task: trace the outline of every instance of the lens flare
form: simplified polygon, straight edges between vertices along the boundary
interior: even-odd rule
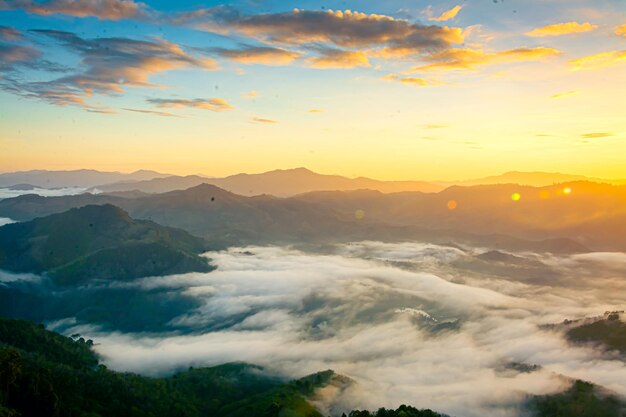
[[[511,199],[514,201],[519,201],[521,198],[521,194],[516,192],[511,195]]]
[[[568,195],[572,193],[572,189],[570,187],[566,187],[563,189],[563,193],[566,195]]]
[[[455,210],[457,208],[458,204],[455,200],[451,200],[447,202],[447,208],[450,210]]]
[[[355,211],[355,218],[359,220],[364,218],[365,216],[365,211],[360,209],[359,209]]]

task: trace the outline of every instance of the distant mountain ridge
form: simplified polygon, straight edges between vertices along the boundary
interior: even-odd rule
[[[244,196],[268,194],[280,197],[288,197],[316,191],[342,191],[373,190],[388,194],[403,192],[413,192],[436,193],[455,185],[467,186],[497,184],[514,184],[540,187],[575,181],[589,181],[617,185],[626,185],[626,180],[611,180],[559,173],[511,171],[500,175],[471,180],[447,182],[443,181],[382,181],[364,177],[350,178],[344,176],[319,174],[305,168],[299,168],[270,171],[258,174],[237,174],[222,178],[211,178],[198,175],[162,177],[144,181],[116,183],[95,187],[97,191],[105,192],[138,191],[146,193],[159,193],[190,188],[203,183],[215,185],[225,190]]]
[[[551,172],[543,172],[539,171],[533,172],[510,171],[503,174],[468,180],[452,181],[436,181],[435,183],[445,186],[461,185],[466,186],[494,184],[514,184],[538,187],[548,186],[561,183],[579,181],[586,181],[616,185],[626,185],[626,179],[606,179],[576,175]]]
[[[22,221],[89,204],[113,204],[126,210],[135,218],[152,220],[210,240],[216,247],[251,244],[299,244],[375,240],[389,241],[414,240],[443,244],[450,241],[484,247],[559,253],[585,252],[591,250],[625,250],[626,237],[622,232],[626,227],[626,187],[584,182],[575,182],[549,187],[526,187],[514,185],[487,185],[467,187],[455,186],[438,193],[407,192],[387,194],[370,190],[314,192],[287,198],[266,195],[251,197],[241,196],[208,184],[161,194],[81,195],[58,197],[27,195],[0,201],[0,216]],[[512,200],[512,194],[520,194],[520,201]],[[569,188],[570,194],[564,194],[564,188]]]
[[[280,197],[287,197],[317,191],[350,191],[363,189],[376,190],[384,193],[415,192],[435,193],[454,185],[518,184],[538,187],[573,181],[588,181],[618,185],[626,185],[626,179],[605,179],[558,173],[509,171],[503,174],[476,179],[456,181],[421,181],[417,180],[391,181],[378,180],[365,177],[350,178],[338,175],[319,174],[306,168],[280,169],[254,174],[241,173],[224,177],[210,177],[202,175],[189,175],[185,176],[165,174],[147,170],[142,170],[127,174],[116,172],[102,172],[94,170],[54,171],[39,170],[0,174],[0,187],[22,189],[26,184],[30,187],[51,188],[76,187],[89,188],[91,192],[114,193],[136,191],[155,194],[190,188],[205,183],[214,185],[242,196],[250,196],[268,194]]]
[[[80,170],[57,171],[39,170],[26,171],[7,173],[0,173],[0,187],[9,187],[21,184],[25,184],[42,188],[54,188],[77,187],[89,188],[102,184],[121,181],[141,181],[170,175],[148,170],[139,170],[131,173],[109,172],[105,172],[89,169],[82,169]]]
[[[135,182],[115,183],[94,187],[95,190],[103,192],[113,192],[137,190],[148,193],[161,193],[193,187],[203,183],[215,185],[225,190],[244,196],[250,196],[266,194],[282,197],[286,197],[313,191],[328,190],[338,190],[343,191],[363,189],[372,189],[387,193],[406,191],[437,192],[444,188],[440,185],[422,181],[381,181],[363,177],[349,178],[337,175],[331,175],[319,174],[302,167],[293,169],[270,171],[258,174],[237,174],[221,178],[212,178],[195,175],[185,176],[172,176]]]

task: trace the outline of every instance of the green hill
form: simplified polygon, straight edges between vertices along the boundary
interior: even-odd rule
[[[614,350],[626,355],[626,323],[620,319],[620,312],[609,312],[601,319],[590,323],[586,323],[568,330],[566,334],[569,340],[578,343],[598,343],[610,350]]]
[[[76,284],[92,279],[127,280],[141,277],[198,271],[205,272],[212,269],[207,260],[197,255],[209,249],[205,241],[180,230],[161,226],[153,222],[133,219],[124,211],[112,205],[90,205],[26,222],[10,224],[0,228],[0,268],[14,272],[49,273],[55,283],[63,285]]]
[[[40,417],[45,416],[79,417],[118,416],[147,417],[266,416],[321,417],[320,413],[306,401],[306,397],[335,377],[332,371],[321,372],[299,380],[287,383],[264,373],[261,368],[246,364],[229,364],[208,368],[190,369],[169,377],[151,378],[134,374],[114,372],[99,364],[90,347],[90,341],[76,340],[56,334],[29,322],[0,318],[0,416]]]
[[[577,380],[569,389],[562,393],[551,395],[534,397],[528,404],[528,408],[532,416],[541,417],[624,417],[626,411],[618,398],[601,392],[601,389],[593,384],[583,381]]]

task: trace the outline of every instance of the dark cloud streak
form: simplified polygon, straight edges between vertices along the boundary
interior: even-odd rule
[[[0,68],[4,73],[11,72],[11,76],[3,79],[0,86],[4,90],[24,97],[38,99],[57,105],[72,105],[82,107],[87,110],[110,113],[107,109],[92,107],[85,100],[95,93],[110,95],[122,94],[126,86],[143,87],[156,87],[148,80],[153,74],[177,69],[192,68],[215,69],[218,65],[209,58],[192,56],[183,50],[181,46],[162,39],[142,40],[123,38],[110,38],[84,39],[71,32],[51,30],[33,30],[29,32],[52,39],[68,50],[77,54],[80,59],[80,64],[72,74],[47,81],[23,81],[23,74],[16,70],[20,67],[41,70],[48,72],[70,72],[69,68],[40,59],[42,52],[30,46],[0,44],[0,56],[4,64]]]

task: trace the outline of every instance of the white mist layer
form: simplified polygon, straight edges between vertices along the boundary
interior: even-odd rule
[[[279,247],[238,248],[210,254],[217,271],[142,279],[135,284],[147,290],[160,287],[175,288],[202,301],[202,307],[176,319],[174,323],[199,332],[185,335],[168,333],[154,335],[107,333],[86,327],[80,330],[84,336],[94,339],[106,365],[116,370],[158,374],[192,366],[213,365],[237,360],[255,363],[293,378],[330,368],[357,381],[347,389],[322,399],[321,404],[329,414],[357,408],[395,407],[404,403],[461,417],[518,416],[520,405],[527,394],[546,394],[563,390],[569,382],[560,376],[585,379],[626,396],[626,363],[612,359],[595,348],[571,346],[559,332],[542,329],[539,325],[588,316],[625,307],[623,254],[592,254],[560,258],[526,254],[531,259],[541,259],[547,271],[557,272],[576,283],[571,286],[524,283],[457,269],[455,262],[472,258],[472,254],[453,248],[412,243],[394,244],[364,242],[338,248],[338,255],[310,254]],[[541,371],[521,373],[504,368],[510,362],[542,365]],[[608,267],[593,280],[582,282],[589,273],[584,266],[598,267],[598,262]],[[459,320],[458,327],[435,332],[433,323],[451,322]],[[407,264],[401,269],[392,262]]]
[[[76,187],[54,188],[50,189],[34,187],[34,188],[19,190],[21,189],[14,189],[4,188],[0,187],[0,199],[12,198],[28,194],[34,194],[46,197],[64,196],[81,194],[86,192],[87,188]]]
[[[0,227],[5,225],[8,224],[15,223],[15,221],[9,218],[4,217],[0,217]]]

